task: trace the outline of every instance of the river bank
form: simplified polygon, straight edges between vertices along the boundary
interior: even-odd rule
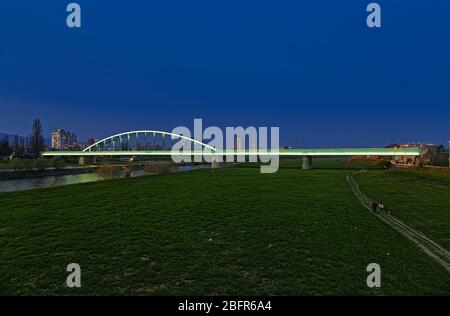
[[[0,180],[7,180],[27,178],[70,175],[89,173],[97,172],[103,164],[98,164],[96,165],[87,165],[79,166],[75,165],[69,166],[37,168],[21,169],[6,169],[0,170]],[[160,161],[139,161],[141,162],[127,163],[117,163],[104,162],[118,168],[130,168],[133,170],[139,170],[144,168],[145,166],[152,165],[168,164],[170,162]]]
[[[36,189],[37,188],[54,187],[72,184],[99,181],[104,181],[105,177],[99,172],[100,166],[90,166],[88,167],[79,167],[59,169],[35,170],[25,173],[24,171],[18,178],[17,174],[10,178],[0,178],[0,192],[9,192]],[[127,172],[126,168],[122,169],[123,165],[114,165],[122,170],[115,174],[114,178],[137,177],[148,175],[153,175],[166,172],[169,173],[183,172],[197,169],[210,168],[210,166],[204,164],[194,165],[174,165],[169,168],[164,168],[158,171],[158,167],[154,170],[143,168],[147,165],[156,165],[161,164],[158,162],[152,163],[132,165],[132,172]],[[9,172],[2,171],[6,176]]]
[[[99,169],[99,166],[71,166],[73,167],[53,168],[36,169],[24,170],[0,170],[0,180],[9,180],[27,178],[45,177],[52,176],[74,175],[77,174],[92,173]]]

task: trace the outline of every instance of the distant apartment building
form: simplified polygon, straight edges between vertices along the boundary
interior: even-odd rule
[[[56,131],[52,133],[51,145],[53,149],[60,150],[64,150],[77,145],[77,136],[73,133],[66,131],[63,129],[57,129]]]

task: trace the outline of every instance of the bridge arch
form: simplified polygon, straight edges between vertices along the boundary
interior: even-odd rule
[[[135,131],[130,131],[117,134],[110,136],[98,141],[84,149],[83,152],[91,152],[95,148],[99,148],[103,144],[105,148],[107,143],[113,144],[113,149],[115,146],[115,140],[118,139],[121,145],[123,140],[124,135],[127,138],[128,145],[132,136],[136,137],[136,139],[139,139],[139,135],[144,135],[145,140],[148,134],[155,136],[156,135],[160,135],[164,138],[165,136],[169,136],[173,139],[184,139],[191,142],[195,143],[212,150],[215,151],[215,148],[197,140],[183,135],[167,132],[155,130],[137,130]]]

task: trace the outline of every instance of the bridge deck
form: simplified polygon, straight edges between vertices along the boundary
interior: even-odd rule
[[[269,151],[259,150],[218,150],[214,151],[208,150],[203,151],[179,152],[166,151],[162,150],[131,151],[116,151],[112,150],[94,151],[47,151],[42,153],[42,156],[166,156],[177,155],[188,156],[192,155],[215,156],[237,155],[240,156],[270,155],[289,156],[419,156],[420,152],[418,148],[341,148],[337,149],[282,149]]]

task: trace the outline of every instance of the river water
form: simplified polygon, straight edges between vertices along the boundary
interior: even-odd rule
[[[0,192],[9,192],[34,189],[38,188],[55,187],[65,185],[98,181],[104,181],[97,173],[83,173],[81,174],[37,177],[6,180],[0,180]],[[171,172],[178,172],[189,171],[195,169],[205,168],[207,166],[179,166],[174,168]],[[147,175],[143,170],[135,170],[131,177],[137,177]],[[121,178],[125,177],[124,173],[121,177]]]

